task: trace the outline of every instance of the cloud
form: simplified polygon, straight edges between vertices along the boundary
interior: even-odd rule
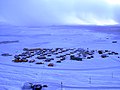
[[[114,16],[113,19],[120,23],[120,5],[117,5],[115,6],[113,12],[114,10],[113,14],[114,12]]]
[[[120,8],[119,6],[112,6],[108,4],[105,0],[1,0],[0,3],[0,18],[1,21],[3,17],[5,21],[6,21],[13,24],[20,25],[40,25],[63,24],[102,24],[118,24],[116,23],[120,22],[120,18],[118,17],[120,14],[119,12]]]

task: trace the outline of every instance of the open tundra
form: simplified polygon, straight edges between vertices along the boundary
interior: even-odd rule
[[[74,26],[63,26],[39,27],[35,28],[31,27],[18,27],[7,25],[1,25],[0,28],[0,90],[24,90],[23,88],[26,83],[40,83],[41,85],[45,85],[49,86],[41,89],[44,90],[105,90],[112,89],[110,90],[120,89],[120,41],[118,36],[113,32],[115,32],[113,27],[103,27],[100,29],[109,30],[110,28],[111,33],[112,34],[108,33],[99,32],[100,30],[97,31],[97,28],[82,27]],[[47,61],[42,64],[36,64],[36,62],[31,63],[27,62],[17,63],[13,62],[15,54],[16,55],[18,55],[22,53],[24,48],[30,48],[28,49],[39,48],[48,48],[53,49],[58,48],[62,48],[66,49],[71,48],[81,48],[85,50],[95,50],[94,57],[95,58],[90,59],[85,58],[80,61],[72,60],[71,61],[69,56],[63,61],[61,63],[51,62],[55,64],[54,65],[53,67],[49,67],[48,64],[51,63]],[[99,50],[110,50],[108,51],[119,53],[116,55],[109,55],[107,58],[105,54],[101,56],[97,51]],[[31,57],[30,60],[36,59],[37,58]],[[56,61],[60,61],[56,58],[55,59]],[[54,54],[52,58],[56,57],[55,56]],[[120,29],[120,28],[117,27],[117,29]],[[30,90],[32,89],[27,89]]]

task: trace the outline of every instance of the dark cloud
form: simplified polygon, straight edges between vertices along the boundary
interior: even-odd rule
[[[116,22],[120,22],[120,18],[119,17],[120,15],[119,10],[120,12],[120,7],[118,6],[112,6],[106,3],[105,4],[105,0],[68,0],[1,0],[0,3],[0,20],[2,21],[6,21],[13,24],[20,25],[34,25],[53,24],[108,24],[115,24]]]

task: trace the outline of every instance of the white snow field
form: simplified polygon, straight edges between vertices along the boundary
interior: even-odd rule
[[[120,90],[120,58],[118,58],[120,55],[120,40],[116,38],[115,39],[116,35],[112,34],[102,33],[89,30],[85,29],[76,28],[52,27],[42,27],[36,28],[20,27],[1,25],[0,28],[0,86],[0,90],[22,90],[22,86],[27,82],[39,82],[42,84],[46,84],[49,86],[46,88],[41,89],[44,90],[117,90],[115,89]],[[61,63],[56,63],[54,67],[49,67],[45,64],[41,65],[37,65],[34,63],[16,63],[12,62],[13,58],[14,60],[14,55],[21,53],[24,47],[25,48],[57,48],[55,47],[68,48],[82,48],[86,49],[88,48],[91,50],[109,50],[114,51],[119,53],[119,55],[113,55],[107,58],[102,59],[99,54],[95,53],[95,57],[94,58],[89,60],[85,59],[82,61],[73,61],[68,58],[64,61]],[[13,56],[1,56],[4,53],[8,53],[13,55]],[[117,43],[112,43],[113,40],[117,40]],[[18,42],[13,42],[13,41],[17,41]],[[62,81],[62,86],[61,84]]]

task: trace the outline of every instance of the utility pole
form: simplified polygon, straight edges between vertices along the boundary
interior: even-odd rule
[[[112,79],[113,77],[113,71],[112,73]]]
[[[92,80],[90,76],[89,79],[89,84],[93,83],[92,82],[91,80]]]
[[[63,90],[63,83],[61,81],[61,90]]]

